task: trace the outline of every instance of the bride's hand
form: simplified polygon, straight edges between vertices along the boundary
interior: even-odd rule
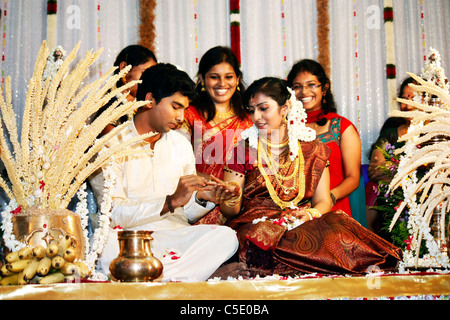
[[[285,218],[293,222],[295,220],[299,220],[304,222],[309,221],[310,221],[310,216],[305,209],[294,209],[285,214]]]
[[[216,188],[216,198],[217,202],[215,203],[219,204],[223,202],[237,197],[240,196],[240,187],[237,183],[229,182],[225,182],[211,175],[211,180],[217,183]]]

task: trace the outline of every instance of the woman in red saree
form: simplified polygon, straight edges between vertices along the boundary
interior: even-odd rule
[[[185,121],[181,129],[191,140],[196,158],[197,173],[209,179],[212,176],[223,179],[223,169],[226,163],[235,143],[240,140],[240,133],[252,125],[251,119],[243,107],[241,93],[245,90],[242,81],[242,73],[239,68],[239,62],[230,48],[218,46],[207,51],[200,60],[198,73],[199,81],[196,88],[197,97],[185,112]],[[216,207],[196,224],[222,224],[226,221],[220,212],[219,207]]]
[[[328,162],[331,151],[329,147],[315,139],[315,131],[305,126],[306,115],[300,102],[296,101],[295,94],[287,88],[284,81],[276,78],[264,78],[254,82],[247,90],[244,97],[244,104],[249,109],[254,126],[242,133],[243,139],[236,146],[233,153],[233,161],[228,162],[224,176],[223,191],[219,197],[222,212],[228,219],[228,225],[237,231],[240,243],[239,260],[246,263],[254,275],[292,275],[302,273],[343,274],[363,274],[368,272],[368,268],[376,266],[386,271],[394,269],[401,258],[401,250],[365,228],[341,210],[331,211],[333,204],[330,196]]]
[[[309,59],[305,59],[295,63],[287,77],[288,85],[295,91],[297,99],[301,101],[307,113],[307,126],[312,128],[316,131],[318,140],[326,144],[330,147],[331,151],[330,161],[330,186],[331,192],[334,202],[333,210],[342,210],[350,216],[352,216],[349,198],[348,196],[357,189],[360,181],[361,161],[361,143],[358,131],[354,125],[347,119],[337,114],[334,99],[332,94],[330,81],[323,68],[318,62]]]

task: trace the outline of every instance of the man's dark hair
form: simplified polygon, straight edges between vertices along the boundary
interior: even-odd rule
[[[194,83],[187,73],[178,69],[174,65],[166,63],[159,63],[145,70],[140,79],[143,82],[138,85],[136,97],[137,101],[144,101],[148,91],[152,93],[154,100],[158,103],[164,98],[171,96],[178,92],[192,101],[195,96],[195,85]]]

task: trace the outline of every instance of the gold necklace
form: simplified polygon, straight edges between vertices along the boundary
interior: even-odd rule
[[[287,161],[282,165],[276,162],[273,158],[270,152],[269,148],[267,153],[265,153],[263,149],[261,152],[262,160],[266,161],[267,166],[278,181],[281,180],[285,181],[294,178],[294,182],[296,180],[296,176],[298,173],[298,164],[295,160],[294,162],[294,171],[288,176],[284,177],[278,173],[279,169],[283,169],[288,167],[290,166],[292,162],[291,161]]]
[[[234,115],[234,111],[235,110],[231,109],[228,112],[224,112],[224,113],[216,111],[216,116],[222,118],[228,118]]]
[[[261,139],[261,143],[265,145],[263,151],[267,150],[267,154],[263,152],[262,155],[269,164],[269,165],[274,162],[273,167],[280,169],[286,168],[290,166],[291,165],[291,161],[285,161],[285,163],[281,164],[280,165],[280,161],[276,161],[276,160],[272,155],[271,148],[274,147],[280,149],[288,145],[289,141],[289,139],[288,139],[284,142],[283,142],[279,145],[273,144],[269,142],[269,141],[262,138]],[[281,158],[279,157],[283,154],[283,150],[282,152],[280,152],[278,156],[278,160]],[[278,171],[277,169],[276,172]]]
[[[266,186],[273,201],[282,209],[289,207],[296,206],[299,202],[304,197],[305,189],[304,163],[304,161],[301,146],[299,141],[299,152],[297,158],[294,160],[299,167],[293,171],[297,171],[298,183],[298,193],[296,197],[292,200],[287,202],[280,199],[276,192],[272,183],[270,179],[262,166],[262,150],[261,142],[258,143],[258,168],[263,176],[266,183]],[[275,177],[278,178],[282,176],[277,173],[276,172]]]
[[[279,144],[274,143],[269,140],[262,137],[260,138],[267,146],[277,148],[281,148],[287,146],[289,142],[289,138],[288,138]]]

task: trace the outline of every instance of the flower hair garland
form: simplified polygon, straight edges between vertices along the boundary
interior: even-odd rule
[[[298,155],[298,141],[302,141],[307,142],[312,141],[316,138],[316,134],[315,130],[306,126],[307,115],[305,110],[304,110],[302,102],[297,99],[293,90],[289,87],[287,88],[291,95],[289,100],[291,105],[287,118],[287,123],[290,154],[291,160],[294,160]],[[249,146],[256,149],[258,144],[259,131],[255,125],[243,131],[241,134],[242,139],[249,139]]]

